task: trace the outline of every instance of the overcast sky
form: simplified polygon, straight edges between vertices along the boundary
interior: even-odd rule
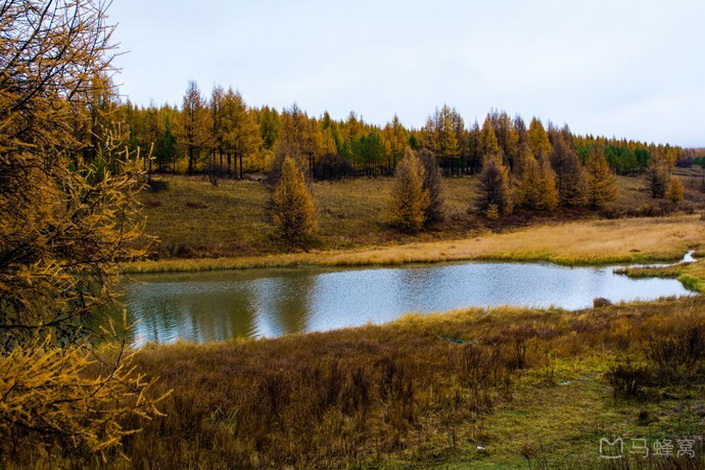
[[[705,0],[622,1],[618,0],[543,1],[495,0],[408,0],[404,1],[268,0],[236,1],[214,0],[116,0],[109,11],[110,20],[119,24],[114,37],[126,53],[115,61],[122,71],[115,81],[121,84],[121,92],[138,104],[180,103],[189,80],[196,80],[206,95],[215,83],[237,88],[251,106],[269,105],[281,109],[295,102],[312,116],[328,110],[333,118],[344,119],[352,109],[371,123],[385,124],[396,112],[404,124],[419,128],[434,109],[446,103],[456,108],[468,123],[480,119],[492,108],[572,126],[572,131],[699,147],[705,145]]]

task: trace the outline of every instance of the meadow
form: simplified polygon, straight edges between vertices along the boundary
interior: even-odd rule
[[[532,225],[589,218],[649,217],[669,214],[675,210],[691,211],[705,207],[705,195],[699,191],[700,177],[696,170],[683,170],[680,175],[686,188],[686,202],[676,208],[665,201],[652,199],[645,190],[645,183],[642,177],[619,177],[620,196],[617,201],[601,211],[562,208],[553,213],[518,211],[497,221],[489,221],[471,209],[478,181],[473,177],[443,178],[446,220],[416,235],[401,234],[386,223],[387,200],[392,184],[391,178],[362,178],[330,182],[312,182],[312,190],[316,201],[319,224],[318,237],[309,250],[348,250],[362,247],[385,246],[419,242],[467,238],[490,232],[503,232]],[[271,237],[272,227],[268,212],[270,194],[268,186],[260,179],[237,181],[221,179],[218,186],[211,185],[205,177],[160,176],[162,191],[144,191],[141,196],[147,221],[146,232],[159,238],[153,249],[157,259],[186,258],[244,257],[283,253],[289,250]]]
[[[89,468],[179,468],[202,469],[249,468],[489,468],[697,469],[705,465],[703,380],[705,368],[705,300],[697,297],[594,308],[575,312],[513,308],[471,309],[435,315],[409,315],[391,324],[309,334],[295,334],[276,339],[246,340],[205,345],[180,344],[145,348],[138,353],[136,365],[149,376],[160,376],[157,392],[173,391],[159,407],[167,415],[139,424],[144,430],[126,438],[122,449],[129,461],[114,455],[105,462],[94,456]],[[615,462],[600,457],[599,442],[601,438],[645,439],[650,444],[658,440],[694,438],[695,456],[644,457],[625,452],[625,458]],[[4,468],[45,468],[27,448],[0,458]],[[78,468],[90,458],[64,459],[57,453],[55,462]]]

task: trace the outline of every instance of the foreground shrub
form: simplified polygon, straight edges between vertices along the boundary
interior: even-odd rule
[[[42,341],[38,339],[24,348],[16,348],[9,354],[0,359],[0,399],[0,455],[13,458],[21,448],[33,447],[32,460],[41,461],[48,456],[54,444],[60,444],[59,455],[72,454],[86,456],[96,453],[103,453],[120,444],[123,437],[138,431],[137,427],[123,427],[123,421],[130,416],[147,419],[161,415],[154,405],[161,399],[153,399],[149,393],[155,379],[145,380],[143,375],[136,373],[133,364],[134,353],[127,353],[124,343],[103,346],[100,354],[84,342],[61,348],[54,345],[53,337]],[[97,367],[101,373],[96,374]]]
[[[619,364],[610,369],[606,374],[607,380],[613,388],[615,396],[620,396],[626,398],[645,398],[645,389],[652,384],[652,374],[650,368],[646,366],[640,366],[628,364]]]

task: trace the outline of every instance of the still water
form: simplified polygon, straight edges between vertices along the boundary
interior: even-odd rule
[[[613,273],[612,267],[566,267],[542,263],[463,263],[420,265],[386,268],[338,269],[310,268],[284,269],[265,269],[179,275],[137,275],[126,287],[126,307],[131,318],[138,321],[134,333],[138,344],[147,341],[166,343],[181,339],[198,342],[221,341],[236,337],[255,336],[273,337],[300,331],[321,331],[393,320],[407,312],[435,312],[474,306],[518,305],[537,307],[555,306],[567,309],[578,309],[591,306],[594,297],[604,297],[614,302],[653,299],[665,296],[694,295],[673,279],[633,279]]]

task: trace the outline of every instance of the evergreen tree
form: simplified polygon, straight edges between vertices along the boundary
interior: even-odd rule
[[[258,121],[260,128],[260,134],[263,148],[267,150],[274,150],[279,139],[281,125],[281,121],[277,110],[266,107],[261,108],[257,114]]]
[[[408,152],[397,168],[391,194],[389,200],[388,214],[390,223],[402,231],[413,232],[420,231],[424,227],[426,213],[429,205],[429,192],[424,186],[425,173],[422,164],[413,152]]]
[[[506,215],[512,212],[513,204],[508,168],[503,163],[500,154],[497,153],[486,157],[483,170],[479,177],[478,192],[475,203],[475,207],[485,215],[489,215],[493,213],[495,209],[502,215]]]
[[[272,201],[272,216],[276,237],[291,245],[301,245],[309,242],[317,229],[317,225],[314,200],[307,186],[305,178],[296,161],[291,157],[286,157],[283,162],[279,181],[273,192]]]
[[[428,193],[429,202],[425,212],[425,224],[432,224],[444,220],[444,201],[442,191],[442,182],[441,173],[437,158],[429,150],[421,150],[419,158],[424,171],[424,176],[423,187]]]
[[[363,135],[353,142],[352,151],[355,158],[363,167],[367,176],[377,176],[377,168],[385,159],[386,151],[383,140],[378,132],[374,130],[367,135]]]
[[[164,116],[164,133],[159,136],[156,141],[154,151],[154,155],[158,166],[158,170],[160,173],[164,171],[163,167],[176,159],[176,138],[173,132],[170,120],[168,116]]]
[[[595,146],[586,158],[587,190],[587,197],[588,203],[593,207],[601,209],[618,198],[617,177],[610,168],[607,162],[603,149]]]

